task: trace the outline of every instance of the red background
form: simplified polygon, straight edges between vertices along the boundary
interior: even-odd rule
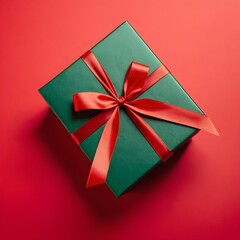
[[[119,239],[160,239],[167,240],[240,239],[240,156],[239,152],[240,116],[239,108],[240,74],[240,4],[239,0],[213,1],[209,0],[189,1],[158,0],[136,1],[86,1],[62,1],[0,0],[0,74],[0,104],[1,108],[0,133],[0,239],[7,240],[18,239],[31,240]],[[82,157],[77,147],[56,118],[49,110],[46,104],[36,91],[116,27],[125,20],[128,20],[181,83],[199,105],[213,120],[221,135],[218,137],[202,132],[173,160],[156,169],[128,193],[117,199],[106,186],[86,190],[85,185],[90,163]]]

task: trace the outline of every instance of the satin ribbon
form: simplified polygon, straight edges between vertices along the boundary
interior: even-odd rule
[[[114,86],[107,74],[95,56],[90,50],[82,56],[83,60],[98,80],[102,85],[109,95],[95,92],[84,92],[73,94],[73,102],[75,111],[80,111],[93,109],[102,111],[82,126],[75,132],[72,135],[78,145],[105,123],[106,123],[98,144],[89,175],[86,188],[96,185],[104,183],[106,179],[112,156],[118,136],[120,120],[120,113],[119,108],[123,107],[133,122],[160,158],[165,161],[173,154],[166,145],[150,126],[144,121],[140,115],[144,115],[171,122],[199,129],[205,130],[213,134],[218,135],[217,131],[210,119],[205,115],[198,113],[163,102],[146,98],[134,100],[145,91],[159,81],[170,72],[162,65],[148,76],[149,68],[148,66],[135,62],[131,62],[124,81],[124,95],[119,98]]]

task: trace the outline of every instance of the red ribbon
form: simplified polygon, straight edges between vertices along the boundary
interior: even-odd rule
[[[90,50],[82,56],[83,60],[98,80],[110,95],[94,92],[84,92],[73,94],[74,111],[80,111],[92,109],[102,110],[100,113],[91,119],[72,134],[75,141],[79,144],[106,122],[105,126],[100,139],[92,164],[87,183],[87,187],[97,185],[105,182],[118,135],[120,116],[119,108],[124,107],[127,113],[137,127],[158,155],[164,161],[170,157],[172,153],[161,139],[155,132],[139,115],[144,115],[199,129],[205,130],[211,133],[218,135],[217,131],[210,119],[205,115],[188,110],[156,100],[144,98],[145,99],[134,100],[150,87],[151,87],[169,73],[167,69],[162,65],[148,76],[149,67],[133,61],[130,65],[124,81],[124,95],[119,98],[113,84],[94,54]]]

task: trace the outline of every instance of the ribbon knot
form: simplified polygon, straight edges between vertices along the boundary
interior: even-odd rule
[[[124,96],[119,97],[121,98],[117,98],[117,103],[118,101],[119,106],[123,106],[125,104],[125,100]]]
[[[185,109],[160,101],[145,98],[136,100],[137,97],[160,80],[170,72],[162,65],[148,76],[149,67],[133,61],[130,65],[124,81],[124,95],[118,99],[117,93],[113,84],[94,54],[90,50],[81,57],[97,79],[102,85],[109,95],[93,92],[84,92],[73,94],[74,110],[78,111],[94,109],[103,110],[98,114],[87,122],[76,131],[72,135],[78,145],[105,123],[106,123],[99,141],[95,154],[88,178],[87,187],[100,184],[105,182],[118,135],[120,120],[120,115],[119,106],[124,106],[128,115],[145,138],[157,154],[163,160],[167,159],[173,154],[166,145],[150,126],[141,118],[141,115],[149,116],[155,118],[191,127],[198,129],[202,129],[214,134],[218,135],[217,131],[210,119],[205,115]]]

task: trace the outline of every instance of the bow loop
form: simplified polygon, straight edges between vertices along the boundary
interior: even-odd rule
[[[124,85],[124,96],[129,102],[129,100],[133,100],[137,95],[140,91],[141,92],[144,86],[145,81],[147,77],[149,69],[149,66],[144,65],[139,63],[133,62],[132,62],[129,67],[128,71],[125,78]]]
[[[74,109],[75,111],[79,111],[91,109],[102,110],[109,109],[115,107],[117,104],[116,99],[108,95],[103,94],[94,92],[83,92],[81,93],[77,93],[73,95],[73,99]]]

